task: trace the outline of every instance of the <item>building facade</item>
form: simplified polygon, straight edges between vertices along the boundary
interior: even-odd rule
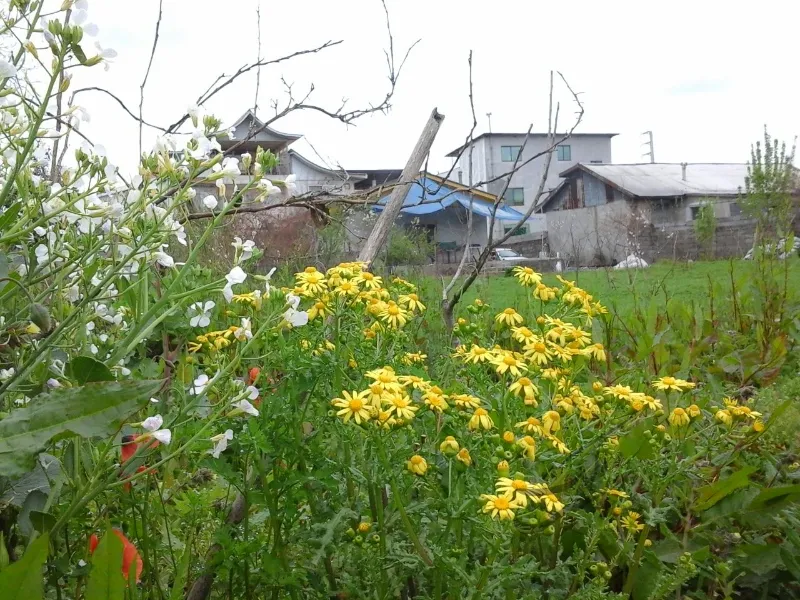
[[[541,156],[523,164],[537,154],[546,151],[551,145],[547,134],[535,133],[486,133],[475,137],[472,146],[472,178],[469,173],[470,149],[463,146],[452,151],[447,156],[455,159],[456,163],[450,178],[465,185],[497,179],[479,187],[492,195],[500,195],[505,187],[507,178],[502,176],[513,169],[515,161],[519,155],[518,170],[512,174],[504,199],[505,203],[524,213],[534,201],[545,169],[546,156]],[[611,152],[611,139],[617,134],[574,134],[555,150],[544,186],[545,193],[556,188],[562,180],[559,173],[579,163],[610,163],[612,159]],[[495,233],[504,233],[503,225],[499,224]],[[519,235],[526,235],[525,228],[520,228]]]

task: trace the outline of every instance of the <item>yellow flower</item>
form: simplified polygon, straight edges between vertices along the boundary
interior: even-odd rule
[[[365,271],[355,277],[353,281],[361,285],[366,289],[371,290],[376,290],[382,287],[382,281],[381,277],[375,275],[369,272]]]
[[[536,444],[534,439],[530,436],[524,436],[517,441],[517,445],[521,448],[523,454],[527,459],[532,461],[535,460],[536,450]]]
[[[499,475],[504,476],[508,476],[510,467],[508,462],[504,460],[497,463],[496,469]]]
[[[513,432],[508,430],[503,432],[502,437],[503,441],[507,443],[511,444],[515,443],[516,439],[516,438]]]
[[[425,475],[427,471],[428,467],[427,463],[425,459],[419,455],[413,455],[407,462],[407,469],[412,473],[421,476]]]
[[[298,287],[303,295],[310,296],[315,296],[323,294],[327,289],[327,284],[324,274],[319,272],[315,267],[307,267],[304,272],[295,274]]]
[[[629,497],[626,492],[614,489],[608,489],[604,488],[600,490],[602,493],[621,498],[626,499]]]
[[[366,394],[365,399],[369,405],[375,408],[379,408],[382,406],[383,402],[387,395],[385,388],[379,382],[370,383],[369,389],[364,392]]]
[[[457,454],[456,459],[463,464],[468,467],[472,465],[472,459],[469,452],[467,448],[462,448]]]
[[[483,513],[491,513],[491,518],[499,518],[501,520],[514,520],[514,510],[519,507],[514,500],[506,496],[484,495],[480,497],[485,503],[483,509]]]
[[[524,350],[524,355],[526,359],[535,364],[542,366],[547,364],[553,355],[543,340],[536,338],[536,340],[532,341],[525,345]]]
[[[538,405],[535,400],[539,390],[528,377],[521,377],[509,386],[509,392],[513,393],[513,394],[522,396],[526,399],[526,404]],[[528,401],[532,399],[532,403]]]
[[[543,429],[544,433],[548,434],[556,432],[560,430],[561,428],[560,420],[561,418],[558,412],[550,410],[544,413],[543,418]]]
[[[701,416],[701,411],[699,407],[695,404],[691,404],[686,410],[687,414],[692,418],[695,418]]]
[[[358,524],[358,532],[362,534],[368,533],[371,530],[372,524],[368,522],[365,521]]]
[[[425,305],[421,303],[417,294],[415,293],[410,293],[406,295],[402,295],[398,297],[398,302],[402,305],[406,306],[412,312],[416,311],[421,312],[426,309]]]
[[[318,317],[322,319],[326,317],[331,314],[331,310],[325,300],[318,298],[314,303],[308,310],[309,320],[313,320]]]
[[[568,348],[560,346],[556,344],[551,344],[550,348],[550,352],[558,358],[564,362],[570,362],[573,357],[573,352]]]
[[[688,425],[690,422],[690,416],[683,408],[677,407],[671,413],[668,420],[669,420],[670,424],[676,427],[682,427]]]
[[[389,414],[395,414],[398,419],[412,420],[419,407],[412,404],[411,399],[407,396],[399,394],[389,395],[385,400],[386,410]]]
[[[518,477],[511,479],[506,477],[502,477],[495,483],[496,491],[504,496],[514,500],[519,506],[525,508],[528,504],[528,498],[532,495],[533,485]]]
[[[630,387],[618,384],[613,386],[607,387],[604,390],[604,394],[611,395],[619,399],[625,400],[629,400],[633,393],[632,389]]]
[[[562,512],[564,505],[551,491],[546,484],[531,484],[532,501],[538,504],[543,503],[547,512]]]
[[[752,427],[753,431],[757,433],[763,432],[765,429],[765,425],[763,421],[759,419],[758,419],[753,422]]]
[[[542,435],[542,429],[541,422],[536,418],[531,416],[527,420],[516,423],[514,427],[521,429],[526,433],[540,435]]]
[[[473,345],[469,351],[464,354],[464,361],[468,363],[475,363],[475,364],[488,361],[492,359],[492,353],[485,348],[475,345]]]
[[[380,319],[396,329],[398,329],[405,325],[408,320],[408,313],[403,310],[402,308],[392,301],[389,301],[379,314]]]
[[[427,355],[423,353],[406,353],[401,360],[402,363],[409,366],[416,363],[420,363],[427,359]]]
[[[448,409],[449,407],[443,395],[431,392],[427,392],[423,397],[424,402],[432,411],[441,413]]]
[[[716,412],[715,418],[726,425],[731,426],[733,418],[731,412],[726,409],[721,409]]]
[[[483,408],[477,408],[468,423],[468,427],[470,430],[483,429],[488,430],[494,427],[493,421],[486,410]]]
[[[622,518],[622,524],[625,529],[632,533],[635,533],[644,529],[644,524],[637,522],[641,515],[634,511],[629,511],[626,516]]]
[[[604,386],[603,386],[602,382],[598,381],[594,381],[592,385],[592,388],[595,393],[598,393],[602,391]]]
[[[529,267],[523,266],[518,266],[513,269],[514,275],[523,286],[530,287],[541,283],[541,275]]]
[[[523,326],[512,328],[512,338],[517,341],[523,344],[532,339],[536,337],[534,333],[528,328]]]
[[[397,276],[392,278],[392,283],[406,288],[412,291],[416,291],[416,286],[410,282]]]
[[[371,416],[366,399],[367,392],[352,391],[352,392],[342,391],[343,398],[336,398],[332,400],[333,406],[340,409],[336,414],[343,419],[346,424],[352,417],[357,424],[368,421]]]
[[[378,412],[377,420],[380,426],[385,429],[389,429],[398,423],[397,419],[388,411],[383,410]]]
[[[357,295],[360,291],[356,283],[352,281],[347,280],[343,280],[335,287],[334,292],[337,296],[353,296]]]
[[[554,299],[556,296],[557,289],[555,288],[549,287],[542,283],[538,283],[534,288],[533,293],[533,297],[538,299],[544,302],[548,302]]]
[[[495,316],[495,321],[499,324],[504,324],[509,327],[513,327],[519,324],[523,323],[524,319],[514,308],[507,308]]]
[[[507,372],[518,378],[523,372],[527,371],[527,366],[511,352],[504,352],[494,355],[491,362],[496,368],[496,372],[501,375]]]
[[[365,377],[372,379],[382,387],[385,391],[398,393],[401,392],[403,387],[393,369],[389,366],[385,366],[385,367],[369,371],[365,373]]]
[[[452,436],[447,436],[444,441],[440,445],[440,450],[443,454],[448,455],[455,455],[461,449],[456,439]]]
[[[600,343],[596,343],[586,347],[583,351],[584,355],[592,357],[601,362],[605,362],[607,358],[604,346]]]
[[[451,396],[455,403],[458,408],[465,409],[473,409],[481,407],[481,400],[474,396],[467,394],[460,394]]]
[[[189,342],[188,345],[188,351],[191,353],[195,353],[201,350],[203,346],[202,345],[201,343],[195,342]]]
[[[652,384],[655,389],[666,391],[672,390],[680,392],[695,387],[695,384],[670,376],[664,376],[654,381]]]
[[[422,390],[426,390],[430,388],[430,384],[420,377],[413,375],[402,375],[398,377],[398,381],[405,387],[410,385],[413,389]]]
[[[553,435],[545,434],[545,436],[555,450],[561,454],[565,455],[570,453],[569,449],[564,442],[559,439]]]

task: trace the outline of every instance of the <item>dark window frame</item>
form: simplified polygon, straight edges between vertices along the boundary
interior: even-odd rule
[[[571,145],[567,144],[557,146],[557,160],[564,162],[572,160],[571,155]]]
[[[524,205],[525,200],[524,195],[524,187],[509,187],[506,191],[503,199],[506,204],[510,206],[520,206]],[[517,203],[517,199],[515,196],[518,191],[520,195],[519,201]]]
[[[522,146],[516,145],[504,145],[500,147],[501,159],[502,162],[515,162],[520,154],[521,152]]]

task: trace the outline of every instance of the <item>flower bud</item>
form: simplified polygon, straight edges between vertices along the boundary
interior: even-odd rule
[[[458,443],[453,436],[448,436],[440,445],[440,451],[447,456],[455,456],[458,452],[460,448]]]
[[[503,477],[508,477],[510,468],[509,463],[505,460],[501,460],[497,465],[497,471],[499,475]]]
[[[38,303],[31,304],[30,320],[35,324],[44,332],[48,332],[51,327],[51,319],[48,310],[42,305]]]
[[[648,539],[647,538],[644,542],[644,546],[647,547],[651,547],[652,545],[652,540]]]
[[[594,392],[598,393],[602,391],[604,386],[603,385],[600,381],[596,381],[592,383],[592,388]]]

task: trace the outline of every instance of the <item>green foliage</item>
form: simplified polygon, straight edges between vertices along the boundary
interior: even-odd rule
[[[4,600],[35,600],[44,597],[43,584],[43,567],[49,553],[49,536],[45,534],[40,536],[31,543],[20,560],[0,570],[0,589],[3,593]]]
[[[23,475],[34,466],[36,454],[44,449],[50,441],[72,435],[88,438],[110,435],[118,429],[122,421],[144,405],[160,386],[161,381],[145,381],[90,383],[80,387],[68,388],[59,388],[34,399],[29,406],[15,410],[10,416],[0,421],[0,472],[7,477]]]
[[[713,243],[717,225],[715,212],[713,202],[706,201],[699,206],[697,216],[693,223],[696,239],[703,249],[707,256],[713,256]]]
[[[385,252],[382,257],[387,266],[408,265],[424,265],[430,263],[435,252],[434,242],[429,241],[427,230],[419,226],[401,227],[397,226],[391,230],[386,246]]]
[[[123,600],[126,584],[121,569],[123,561],[123,543],[109,528],[103,536],[92,555],[91,570],[87,583],[85,600]]]

